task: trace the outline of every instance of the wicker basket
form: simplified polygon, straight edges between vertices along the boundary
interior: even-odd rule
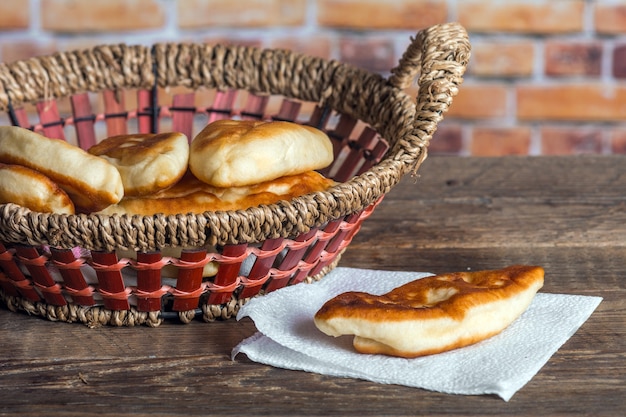
[[[245,300],[288,285],[318,279],[334,267],[364,220],[403,175],[416,171],[426,156],[427,145],[460,85],[471,52],[466,31],[455,22],[420,30],[388,78],[341,63],[280,50],[201,44],[157,44],[152,47],[109,45],[0,65],[0,110],[6,112],[6,123],[26,127],[53,138],[63,138],[86,149],[108,135],[136,132],[180,131],[191,137],[207,123],[222,118],[279,119],[312,125],[327,132],[335,145],[335,163],[322,173],[340,182],[329,190],[246,210],[173,215],[135,216],[69,215],[36,213],[14,204],[0,204],[0,297],[11,311],[22,311],[54,320],[97,326],[158,325],[172,316],[186,323],[199,316],[207,321],[234,316]],[[417,76],[418,84],[417,101],[405,91]],[[208,262],[218,266],[216,275],[202,276]],[[175,255],[162,254],[171,247],[185,248]],[[162,273],[166,266],[176,272],[169,277]],[[121,257],[120,251],[130,251],[137,256]]]

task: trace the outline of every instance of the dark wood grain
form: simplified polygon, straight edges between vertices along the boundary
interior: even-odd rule
[[[494,396],[455,396],[415,389],[278,369],[254,363],[241,355],[231,362],[230,351],[238,342],[256,331],[250,320],[207,323],[196,322],[186,325],[167,323],[158,328],[88,328],[75,324],[54,323],[0,309],[0,415],[58,416],[255,415],[320,415],[381,416],[435,415],[622,416],[626,408],[626,158],[610,156],[581,156],[577,157],[429,158],[424,164],[417,179],[407,178],[389,193],[377,210],[366,222],[342,258],[341,265],[366,268],[439,272],[495,268],[515,263],[539,264],[546,268],[546,284],[542,291],[603,296],[604,300],[593,315],[524,388],[507,403]]]

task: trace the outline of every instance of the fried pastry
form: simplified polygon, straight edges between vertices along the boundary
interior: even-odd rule
[[[9,203],[13,203],[30,209],[34,211],[45,213],[51,213],[74,214],[75,210],[74,204],[66,193],[54,182],[49,178],[42,174],[29,168],[18,165],[0,163],[0,204]]]
[[[194,138],[191,144],[189,166],[194,175],[200,180],[216,187],[237,187],[251,185],[326,167],[332,163],[334,157],[332,144],[327,135],[320,130],[295,123],[279,121],[219,120],[208,125]]]
[[[281,200],[289,200],[297,196],[312,192],[325,190],[336,183],[314,171],[309,171],[302,174],[282,177],[274,180],[248,186],[234,187],[217,187],[211,186],[197,179],[190,171],[176,184],[170,188],[149,196],[139,197],[126,197],[117,204],[106,208],[98,213],[107,215],[116,214],[141,215],[191,213],[200,214],[206,211],[231,210],[237,210],[267,204],[271,204]]]
[[[88,152],[93,155],[99,156],[107,160],[117,167],[122,178],[125,196],[140,196],[155,193],[171,186],[181,179],[188,167],[189,151],[189,141],[185,134],[174,132],[155,134],[132,134],[112,136],[89,148]]]
[[[315,325],[324,333],[331,336],[354,335],[353,346],[359,352],[404,357],[415,357],[438,353],[470,345],[500,333],[525,311],[538,291],[543,285],[544,271],[542,267],[517,265],[498,270],[451,273],[419,279],[401,286],[383,295],[373,295],[361,292],[349,292],[341,294],[325,303],[314,317]]]
[[[104,159],[90,154],[78,147],[58,139],[51,139],[24,128],[12,126],[0,126],[0,163],[20,165],[37,171],[48,177],[67,193],[74,203],[76,211],[87,213],[100,210],[121,200],[124,194],[122,179],[116,167]]]

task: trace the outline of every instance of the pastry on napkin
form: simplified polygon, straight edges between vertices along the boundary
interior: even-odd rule
[[[358,352],[411,358],[444,352],[477,343],[499,333],[519,317],[528,307],[544,282],[544,270],[540,266],[514,265],[503,269],[468,272],[456,272],[431,276],[414,280],[382,295],[375,295],[368,292],[345,292],[326,302],[314,316],[314,323],[323,333],[333,336],[354,335],[353,346]]]
[[[507,401],[534,376],[549,359],[577,330],[589,317],[601,301],[601,297],[538,293],[529,307],[518,319],[498,335],[473,345],[443,353],[411,359],[358,353],[353,350],[351,337],[330,338],[316,328],[312,318],[325,302],[342,293],[349,291],[361,291],[373,294],[383,294],[401,285],[432,274],[425,273],[370,270],[338,267],[320,281],[312,284],[287,287],[251,300],[241,308],[237,318],[250,317],[254,322],[258,332],[235,347],[232,352],[233,359],[240,353],[245,353],[253,361],[282,368],[312,372],[333,376],[357,378],[380,383],[402,385],[446,393],[471,395],[495,394]]]

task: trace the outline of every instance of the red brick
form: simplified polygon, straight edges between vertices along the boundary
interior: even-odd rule
[[[415,30],[445,22],[448,16],[446,0],[394,0],[390,1],[338,0],[317,0],[317,21],[320,26],[327,27],[366,30],[391,29],[396,30],[400,29]]]
[[[470,31],[477,32],[510,32],[530,34],[546,34],[580,32],[583,28],[584,0],[549,0],[528,2],[519,0],[515,1],[506,1],[488,0],[476,1],[468,1],[458,2],[458,21]]]
[[[27,29],[30,23],[30,3],[27,1],[15,2],[17,1],[4,1],[0,3],[0,31]]]
[[[370,37],[366,38],[358,37],[342,37],[339,42],[340,54],[340,60],[371,71],[383,72],[388,71],[397,64],[394,44],[391,39]]]
[[[507,103],[507,96],[508,92],[506,86],[499,84],[466,84],[460,86],[458,95],[454,97],[446,117],[450,117],[464,119],[480,119],[499,118],[506,115]]]
[[[516,127],[478,127],[474,128],[471,140],[471,154],[474,156],[492,156],[515,155],[526,155],[529,153],[531,134],[530,128],[522,126]]]
[[[572,84],[552,86],[548,85],[522,85],[517,88],[517,117],[522,120],[609,121],[626,120],[626,86],[609,86],[599,83],[593,84]]]
[[[613,76],[617,78],[626,78],[626,45],[616,45],[613,51],[612,70]]]
[[[528,41],[480,41],[472,43],[472,54],[468,70],[468,73],[480,77],[524,77],[531,76],[533,71],[535,55],[534,46],[532,42]]]
[[[93,0],[89,1],[69,0],[41,0],[41,14],[42,26],[44,30],[69,33],[86,32],[104,32],[125,31],[160,28],[164,25],[165,15],[160,2],[153,0]]]
[[[214,45],[218,44],[232,46],[240,46],[263,47],[263,40],[257,37],[243,37],[211,36],[207,37],[203,37],[199,39],[196,37],[184,37],[182,42],[199,42]]]
[[[185,29],[196,28],[226,27],[231,28],[286,26],[304,25],[306,18],[306,0],[294,0],[290,1],[282,0],[240,0],[236,1],[228,0],[179,0],[177,4],[178,26]]]
[[[602,152],[602,131],[597,128],[563,127],[543,127],[541,131],[542,154],[547,155],[587,154],[598,154]]]
[[[44,55],[48,55],[56,52],[56,45],[54,41],[49,42],[47,41],[42,42],[27,40],[19,41],[4,41],[0,46],[1,56],[3,62],[10,62],[27,59],[33,57]]]
[[[430,142],[428,149],[429,154],[434,155],[460,155],[463,148],[463,137],[461,125],[443,122],[438,125],[438,128]]]
[[[611,153],[618,154],[626,154],[626,129],[615,129],[611,134]]]
[[[594,2],[594,25],[596,32],[603,34],[621,34],[626,33],[626,4],[603,4],[600,2]]]
[[[309,36],[305,37],[301,37],[281,38],[272,40],[269,45],[270,48],[286,49],[312,56],[323,58],[329,58],[331,54],[331,42],[328,37],[320,36],[314,36],[312,37]]]
[[[545,73],[550,76],[572,76],[576,75],[589,76],[599,76],[601,72],[601,66],[603,51],[602,43],[596,42],[575,42],[547,41],[545,47]]]

